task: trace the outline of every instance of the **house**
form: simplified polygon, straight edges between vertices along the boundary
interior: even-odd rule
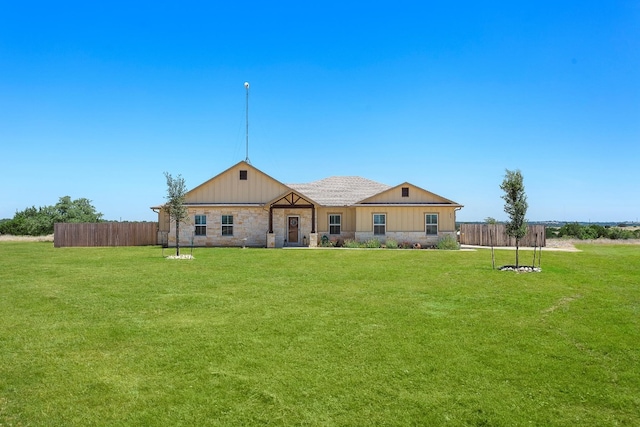
[[[431,246],[447,235],[455,235],[456,212],[462,205],[406,182],[396,186],[391,186],[359,177],[331,177],[305,184],[283,184],[245,161],[242,161],[186,193],[185,204],[189,213],[189,223],[180,226],[180,243],[184,246],[245,246],[278,248],[286,246],[317,246],[322,238],[365,241],[376,237],[383,243],[388,239]],[[175,246],[175,225],[161,205],[151,208],[158,213],[159,234],[169,246]]]

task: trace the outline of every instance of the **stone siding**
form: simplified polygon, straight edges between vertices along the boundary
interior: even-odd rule
[[[229,207],[227,208],[190,208],[188,222],[180,225],[180,247],[194,246],[199,247],[273,247],[280,248],[285,246],[285,240],[288,235],[287,218],[291,216],[299,216],[299,242],[287,242],[287,246],[304,246],[304,236],[308,245],[312,246],[311,235],[311,209],[273,209],[273,236],[268,236],[269,224],[269,210],[261,208]],[[206,236],[195,236],[195,215],[203,215],[207,216]],[[233,215],[233,236],[222,236],[222,215]],[[175,223],[172,222],[168,236],[168,246],[175,247]],[[273,239],[272,246],[268,246],[268,237]]]
[[[268,230],[269,211],[261,208],[201,208],[189,209],[189,216],[188,223],[180,225],[180,245],[202,247],[206,246],[215,247],[240,247],[244,246],[255,247],[266,247],[267,243],[266,234]],[[207,219],[206,230],[206,236],[195,236],[195,215],[206,215]],[[233,236],[222,236],[222,215],[233,215]],[[175,247],[175,223],[172,221],[168,239],[169,246]]]
[[[299,221],[298,242],[286,242],[286,246],[304,246],[304,237],[307,237],[307,246],[310,242],[310,236],[312,228],[311,219],[311,209],[299,209],[291,208],[289,209],[273,209],[273,231],[275,235],[275,247],[280,248],[285,246],[285,240],[288,237],[287,218],[293,216],[299,217]]]

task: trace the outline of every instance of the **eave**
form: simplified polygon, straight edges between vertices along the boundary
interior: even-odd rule
[[[464,207],[464,205],[448,203],[358,203],[351,206],[358,207],[358,206],[377,207],[449,207],[460,208]]]

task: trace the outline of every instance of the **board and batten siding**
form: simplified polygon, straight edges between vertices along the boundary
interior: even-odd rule
[[[408,207],[404,206],[359,206],[356,211],[357,232],[365,232],[373,230],[373,214],[386,214],[386,229],[388,232],[409,231],[425,231],[425,214],[438,214],[438,232],[455,232],[455,208],[451,207],[435,207],[425,206]]]
[[[319,235],[329,234],[329,215],[336,214],[341,215],[341,233],[351,233],[355,232],[356,224],[356,219],[355,208],[341,207],[320,207],[317,211],[317,231]]]
[[[256,169],[244,164],[240,164],[235,166],[221,174],[188,192],[185,201],[187,203],[210,203],[214,201],[218,202],[223,201],[230,204],[239,203],[264,203],[277,197],[290,190],[284,185]],[[240,176],[240,170],[247,170],[247,180],[241,180]]]
[[[161,208],[158,212],[158,224],[159,224],[158,228],[160,232],[168,232],[170,228],[170,218],[168,213],[166,209]]]
[[[366,199],[366,203],[377,203],[381,204],[390,203],[416,204],[439,203],[450,203],[450,201],[433,193],[407,183],[390,189],[372,197]],[[402,197],[402,188],[409,188],[409,197]]]

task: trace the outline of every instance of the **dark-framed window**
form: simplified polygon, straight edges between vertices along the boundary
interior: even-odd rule
[[[402,190],[402,197],[409,197],[409,187],[402,187],[401,192]]]
[[[341,215],[339,214],[330,214],[329,217],[329,234],[335,235],[339,235],[341,232]]]
[[[198,236],[206,236],[206,226],[207,220],[206,215],[195,215],[195,235]]]
[[[386,232],[386,214],[373,214],[373,229],[374,235],[384,235]]]
[[[426,234],[429,235],[437,235],[438,233],[438,214],[426,214],[425,217],[425,226]]]
[[[247,170],[240,170],[239,173],[239,179],[242,180],[247,180]]]
[[[221,233],[222,231],[222,236],[233,236],[233,215],[222,215],[222,228]]]

